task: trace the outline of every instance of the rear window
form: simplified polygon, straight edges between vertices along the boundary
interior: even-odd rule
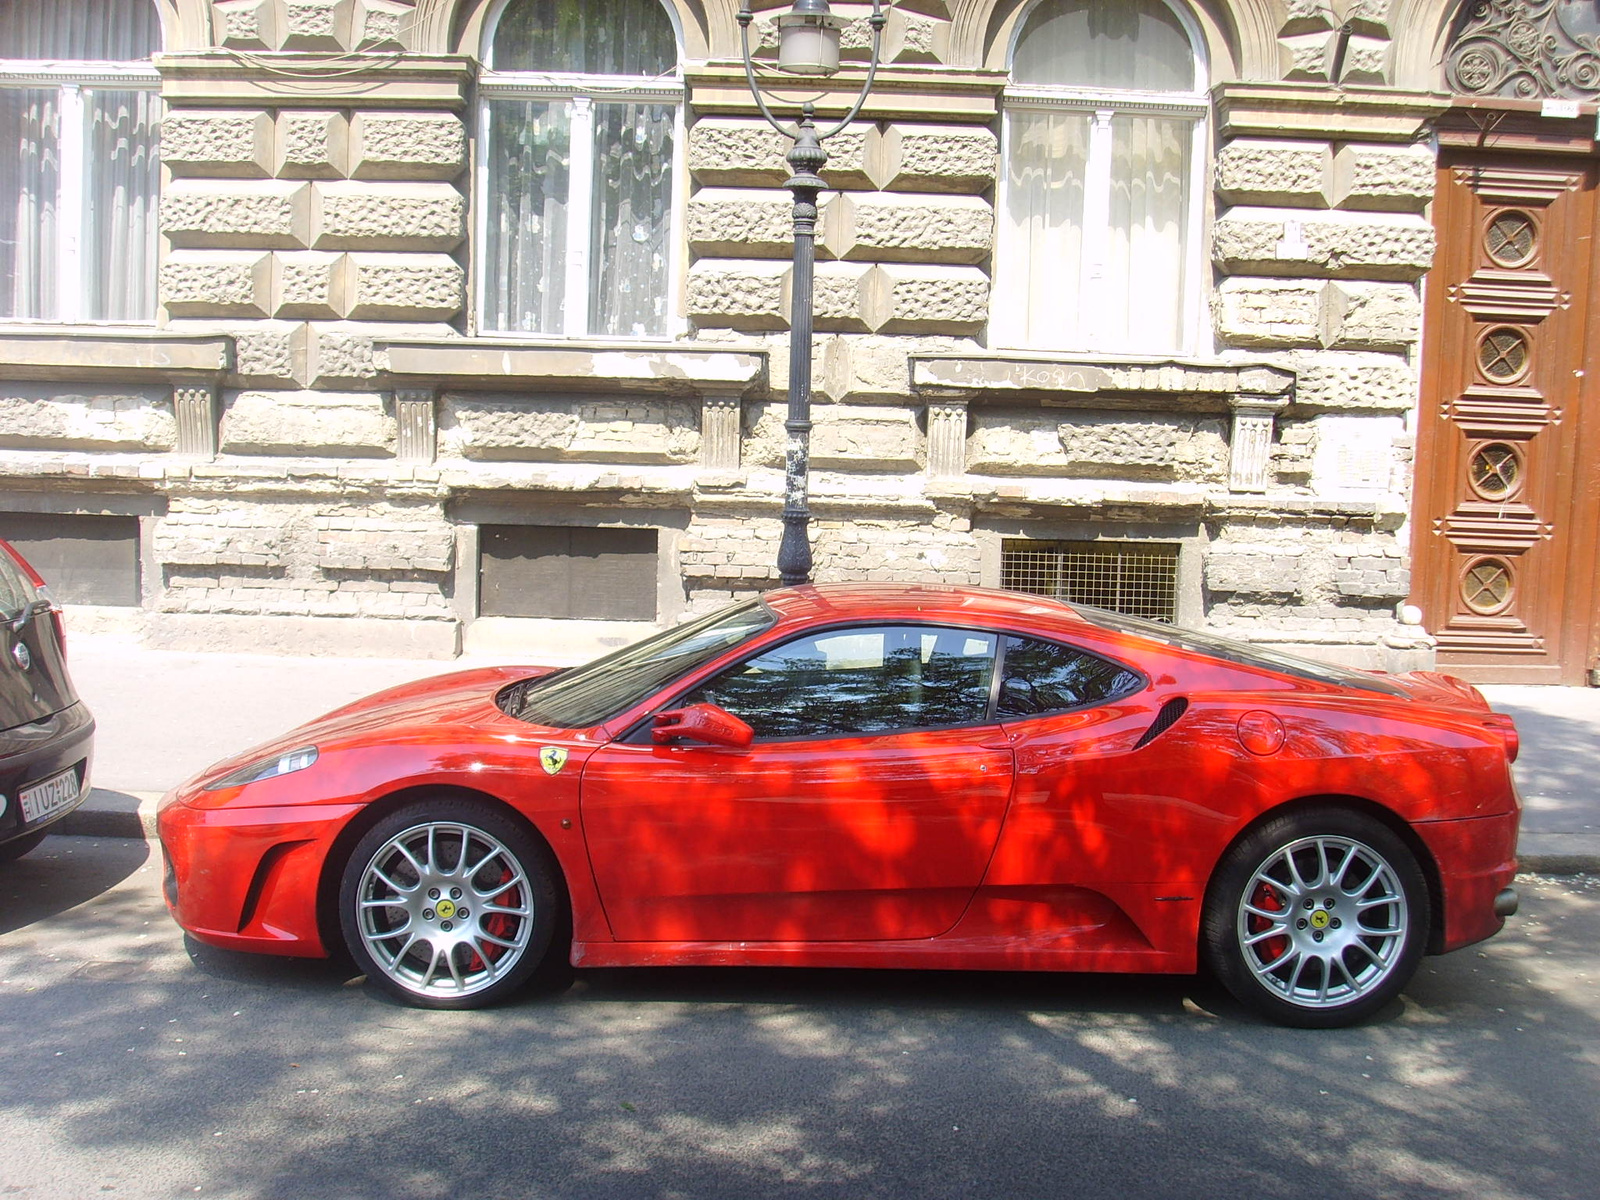
[[[1329,685],[1351,687],[1391,696],[1410,698],[1405,690],[1375,675],[1221,637],[1082,605],[1072,605],[1073,610],[1090,623],[1118,631],[1132,633],[1163,644],[1213,657],[1225,661],[1258,668]]]

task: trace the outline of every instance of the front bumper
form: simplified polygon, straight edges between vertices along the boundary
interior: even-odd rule
[[[163,852],[167,906],[178,924],[198,940],[221,948],[303,957],[327,957],[319,921],[319,896],[324,865],[335,838],[360,805],[329,804],[255,808],[247,807],[200,808],[184,803],[179,791],[165,796],[158,811],[157,829]]]

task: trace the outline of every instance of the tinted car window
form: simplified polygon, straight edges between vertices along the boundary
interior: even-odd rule
[[[1008,636],[997,714],[1000,718],[1032,716],[1104,701],[1138,689],[1145,682],[1137,673],[1095,655],[1056,643]]]
[[[683,705],[709,701],[749,722],[759,739],[779,739],[955,726],[980,722],[986,719],[996,646],[995,634],[915,625],[834,630],[790,641],[722,674],[680,701]]]
[[[30,604],[37,599],[36,589],[6,552],[0,551],[0,620],[13,620]]]

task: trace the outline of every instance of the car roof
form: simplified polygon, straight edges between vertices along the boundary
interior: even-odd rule
[[[928,584],[853,582],[782,588],[763,594],[762,600],[784,621],[840,620],[931,619],[960,623],[1013,622],[1032,624],[1045,623],[1083,627],[1087,622],[1065,603],[1046,597],[981,588]]]

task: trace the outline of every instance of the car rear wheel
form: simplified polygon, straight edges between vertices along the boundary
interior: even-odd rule
[[[40,830],[12,840],[0,845],[0,865],[9,863],[25,855],[42,843],[48,831]]]
[[[1340,1027],[1367,1018],[1395,998],[1410,980],[1423,953],[1429,922],[1429,891],[1414,854],[1396,834],[1376,821],[1342,808],[1315,808],[1272,818],[1246,836],[1224,858],[1208,892],[1201,941],[1207,964],[1232,994],[1246,1006],[1284,1025],[1318,1028]]]
[[[485,804],[452,797],[410,804],[381,820],[356,845],[342,875],[339,905],[343,936],[352,956],[375,985],[412,1006],[449,1009],[476,1008],[499,1002],[526,984],[551,949],[558,909],[555,870],[547,849],[517,821]]]

